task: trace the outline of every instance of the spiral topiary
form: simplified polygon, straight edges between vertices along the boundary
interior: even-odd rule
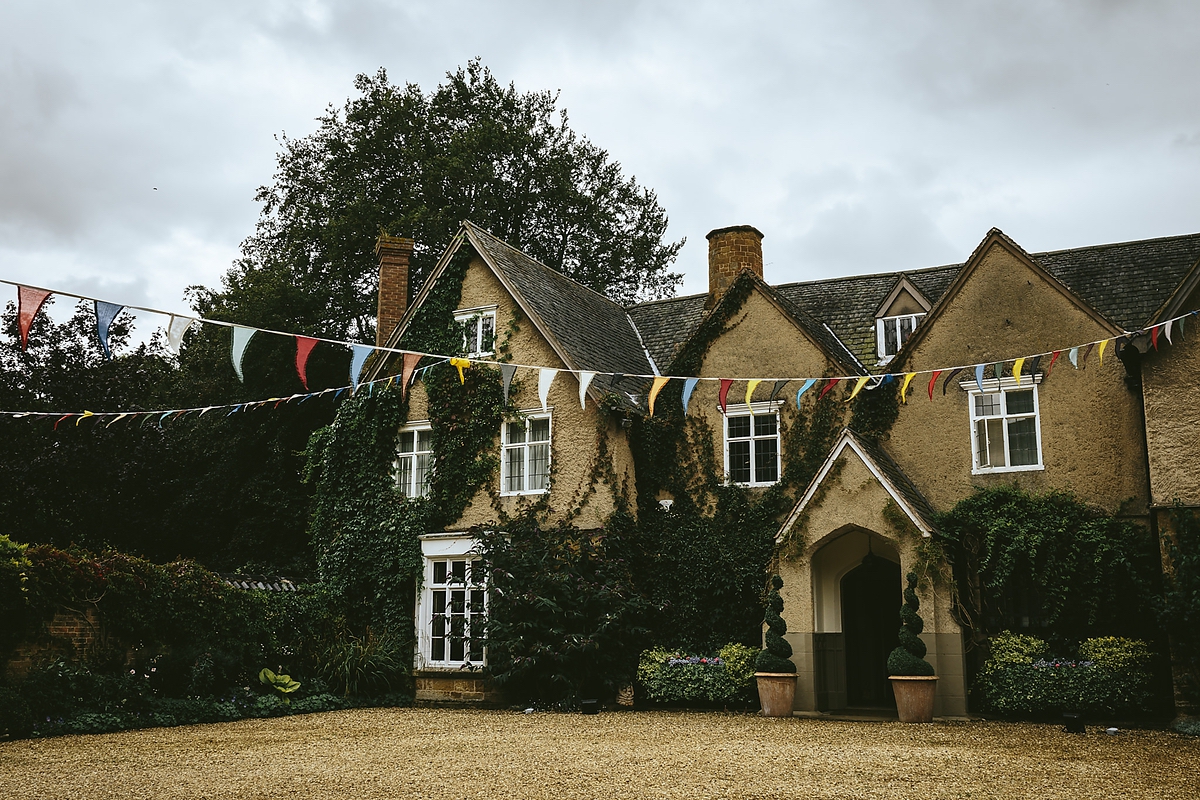
[[[791,645],[783,638],[787,630],[787,626],[781,615],[783,608],[783,601],[779,591],[783,585],[783,579],[776,574],[771,581],[772,588],[769,594],[764,620],[768,629],[765,635],[766,648],[758,654],[755,664],[756,672],[769,673],[796,673],[796,667],[789,659],[793,651]]]
[[[915,590],[918,580],[916,574],[910,572],[907,576],[907,586],[903,594],[905,602],[900,611],[902,625],[898,634],[900,645],[891,652],[887,660],[888,673],[895,676],[926,676],[934,674],[933,666],[923,659],[928,649],[919,636],[923,629],[923,621],[918,614],[920,603]]]

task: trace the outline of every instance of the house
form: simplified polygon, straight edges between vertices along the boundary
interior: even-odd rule
[[[490,690],[486,679],[460,669],[487,657],[469,637],[471,615],[486,613],[486,592],[471,579],[471,528],[540,503],[550,516],[569,514],[577,528],[595,527],[636,490],[632,429],[599,408],[601,399],[614,397],[632,414],[646,414],[657,376],[696,377],[685,390],[688,417],[712,436],[712,450],[728,481],[765,492],[787,472],[786,436],[823,391],[869,391],[887,376],[906,385],[905,401],[883,436],[842,428],[779,529],[779,567],[798,677],[797,712],[887,705],[886,638],[895,631],[901,576],[916,564],[921,540],[933,530],[935,516],[978,488],[1013,483],[1030,490],[1066,489],[1095,506],[1159,530],[1173,501],[1200,506],[1200,474],[1192,463],[1200,447],[1200,407],[1186,395],[1200,378],[1200,350],[1165,345],[1173,330],[1159,324],[1199,307],[1200,234],[1031,254],[994,228],[963,264],[772,286],[763,280],[762,233],[748,225],[709,233],[709,293],[622,307],[540,264],[471,223],[466,223],[425,284],[407,303],[407,266],[412,240],[380,237],[380,346],[402,347],[411,324],[456,259],[467,259],[454,318],[465,327],[462,356],[492,361],[501,343],[511,362],[560,373],[521,371],[511,388],[519,414],[497,430],[498,475],[470,501],[460,519],[421,538],[426,567],[416,612],[418,698],[484,699]],[[921,595],[928,657],[940,677],[935,714],[953,717],[967,713],[963,637],[946,590],[930,585]],[[420,495],[432,461],[426,396],[419,380],[410,389],[409,421],[400,432],[397,479],[402,494]],[[591,466],[601,457],[608,461],[603,482]],[[399,368],[380,360],[371,378]],[[1116,346],[1070,350],[1103,339]]]

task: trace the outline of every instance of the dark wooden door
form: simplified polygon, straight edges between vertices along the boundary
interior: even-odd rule
[[[899,615],[902,599],[899,565],[878,556],[868,555],[861,565],[845,575],[841,581],[842,621],[845,640],[846,698],[848,707],[894,707],[894,698],[889,684],[886,663],[888,654],[898,645]]]

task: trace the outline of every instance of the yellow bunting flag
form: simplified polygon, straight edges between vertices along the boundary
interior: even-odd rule
[[[83,418],[94,416],[93,412],[85,410],[78,420],[77,419],[76,424],[77,428],[79,424]]]
[[[1023,365],[1026,359],[1025,357],[1015,359],[1012,371],[1016,380],[1017,386],[1020,387],[1021,383],[1021,378]]]
[[[865,384],[869,381],[872,376],[866,375],[858,378],[855,386],[849,397],[847,398],[847,402],[851,401],[858,394]]]
[[[907,374],[902,385],[901,394],[901,399],[902,403],[906,403],[906,394],[910,383],[915,377],[917,373],[913,372]]]
[[[468,368],[470,365],[470,360],[463,358],[451,358],[449,363],[457,369],[460,380],[460,384],[465,384],[464,368]]]
[[[669,382],[670,377],[654,377],[649,396],[648,404],[650,416],[653,416],[656,397],[664,386]]]
[[[1108,344],[1110,340],[1104,340],[1099,343],[1099,348],[1098,353],[1100,366],[1102,367],[1103,363],[1103,357],[1105,349]],[[1168,325],[1168,331],[1169,329],[1169,323]]]
[[[747,389],[745,399],[746,405],[749,407],[752,401],[752,395],[755,389],[762,381],[758,379],[757,379],[747,381]],[[750,414],[753,414],[752,409]]]

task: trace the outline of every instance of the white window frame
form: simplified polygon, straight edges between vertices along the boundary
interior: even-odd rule
[[[727,481],[739,486],[754,487],[764,487],[774,485],[780,481],[782,474],[781,439],[779,411],[783,404],[780,400],[747,404],[727,404],[723,422],[724,454],[724,473]],[[755,441],[766,439],[771,437],[755,437],[753,417],[768,415],[776,416],[776,430],[774,436],[776,447],[776,479],[772,481],[755,481]],[[731,417],[742,417],[751,416],[751,435],[747,437],[735,437],[737,441],[750,441],[750,446],[751,482],[734,482],[730,474],[730,446],[729,421]]]
[[[420,536],[424,564],[423,581],[417,593],[416,636],[418,645],[414,654],[414,666],[418,669],[433,669],[456,670],[487,665],[487,644],[481,647],[479,660],[472,660],[470,644],[464,644],[464,658],[460,660],[451,659],[448,647],[442,659],[433,660],[435,641],[434,632],[435,594],[459,583],[434,584],[435,562],[467,561],[467,581],[463,590],[467,593],[465,598],[464,633],[469,643],[472,623],[479,619],[486,620],[489,602],[486,582],[471,584],[473,568],[480,560],[477,540],[468,534],[458,532],[429,534]],[[472,591],[482,591],[483,609],[477,609],[470,605]],[[447,573],[453,572],[448,566]]]
[[[1043,376],[1039,375],[1022,376],[1021,385],[1017,385],[1015,378],[1005,377],[998,381],[994,378],[983,380],[983,392],[979,392],[979,384],[975,381],[964,381],[959,384],[968,393],[968,420],[972,459],[972,475],[1044,470],[1040,421],[1040,401],[1038,387]],[[1035,426],[1037,460],[1036,464],[1012,466],[980,466],[980,453],[976,430],[976,422],[981,419],[1001,419],[1005,421],[1002,427],[1004,438],[1004,450],[1006,461],[1010,458],[1008,419],[1034,418]],[[1011,391],[1033,391],[1033,413],[1009,415],[1007,408],[1007,394]],[[981,394],[991,394],[1004,393],[1002,413],[998,417],[993,415],[982,417],[976,415],[976,398]]]
[[[428,478],[422,490],[419,494],[415,485],[416,475],[416,459],[422,455],[429,455],[429,468],[427,475],[432,475],[433,467],[433,450],[418,450],[421,431],[431,431],[431,422],[426,420],[409,423],[401,427],[397,435],[396,456],[393,468],[394,478],[397,488],[406,499],[416,499],[426,497],[428,493]],[[412,484],[406,487],[401,484],[401,460],[407,457],[411,457],[414,463],[411,471],[412,479]],[[414,449],[412,453],[401,453],[400,448],[399,437],[407,433],[413,433]]]
[[[541,409],[522,411],[515,417],[502,421],[500,434],[501,448],[500,491],[501,496],[541,495],[550,491],[553,450],[552,446],[554,430],[552,407],[543,412]],[[536,420],[548,420],[548,437],[544,442],[547,448],[546,481],[546,488],[536,489],[528,488],[530,473],[530,445],[535,443],[530,441],[529,436],[531,423]],[[507,490],[508,478],[508,452],[516,449],[524,449],[522,481],[522,489],[513,491]],[[509,423],[524,423],[526,435],[524,442],[510,444],[507,439]],[[542,444],[541,439],[535,444]]]
[[[495,351],[497,307],[496,305],[456,310],[453,315],[456,323],[467,326],[464,333],[463,349],[467,357],[473,358],[494,355]],[[484,350],[484,330],[483,321],[486,318],[491,320],[492,338],[491,348]]]
[[[926,312],[910,313],[876,318],[877,350],[881,364],[890,362],[903,346],[904,342],[900,335],[899,321],[906,318],[912,320],[913,327],[908,336],[915,332]],[[886,324],[893,321],[897,327],[897,350],[894,354],[886,352]]]

